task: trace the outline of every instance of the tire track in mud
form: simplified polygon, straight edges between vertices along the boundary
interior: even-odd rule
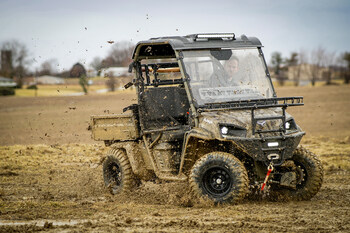
[[[64,145],[37,145],[0,147],[0,220],[26,220],[25,226],[0,226],[0,232],[13,230],[26,231],[49,230],[47,231],[77,230],[91,232],[128,231],[146,232],[153,231],[180,232],[230,231],[257,232],[285,231],[292,232],[317,232],[350,231],[350,152],[350,144],[345,144],[341,142],[324,142],[314,139],[308,142],[308,148],[317,147],[322,161],[325,165],[325,181],[320,191],[311,201],[295,202],[271,202],[265,199],[257,200],[246,199],[237,205],[214,205],[207,201],[199,201],[192,198],[189,192],[187,183],[153,182],[143,182],[141,186],[129,194],[111,196],[104,187],[100,159],[107,150],[101,145],[68,144]],[[58,226],[55,222],[69,219],[84,221],[75,225]],[[30,221],[47,221],[49,225],[43,226],[34,224]]]

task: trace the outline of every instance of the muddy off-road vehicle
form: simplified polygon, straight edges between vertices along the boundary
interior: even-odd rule
[[[134,73],[133,82],[125,85],[126,88],[134,85],[137,93],[137,103],[124,108],[125,114],[91,116],[92,137],[96,140],[101,140],[111,148],[103,162],[103,175],[106,187],[114,194],[137,187],[141,180],[189,181],[192,193],[199,197],[207,197],[216,203],[229,202],[233,203],[243,199],[250,192],[261,191],[265,186],[271,196],[296,200],[307,200],[313,197],[320,189],[323,179],[323,169],[318,157],[298,145],[304,133],[292,117],[285,111],[288,106],[303,106],[303,97],[289,97],[277,98],[262,51],[262,45],[257,38],[242,36],[237,39],[233,33],[221,34],[197,34],[184,36],[152,38],[137,44],[132,57],[133,61],[129,67],[129,71]]]

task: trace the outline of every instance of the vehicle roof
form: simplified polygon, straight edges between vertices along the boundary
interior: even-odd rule
[[[260,40],[255,37],[249,37],[242,35],[233,39],[222,39],[218,38],[202,39],[198,39],[197,36],[202,34],[193,34],[185,36],[170,36],[164,37],[152,38],[148,40],[138,42],[135,48],[133,55],[133,60],[137,54],[138,56],[142,46],[162,45],[166,44],[170,45],[173,50],[181,51],[182,50],[206,49],[217,48],[232,48],[255,47],[262,47]],[[212,33],[211,36],[216,34]]]

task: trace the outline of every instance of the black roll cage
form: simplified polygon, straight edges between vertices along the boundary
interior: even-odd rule
[[[175,68],[179,67],[178,63],[176,62],[169,62],[167,63],[160,63],[142,64],[139,66],[139,70],[140,76],[143,81],[143,85],[146,86],[153,86],[155,87],[163,85],[182,84],[184,83],[183,79],[162,80],[158,79],[158,72],[157,74],[158,69],[163,68]],[[149,73],[152,72],[155,79],[151,82]],[[142,71],[144,71],[146,76],[145,79],[142,75]]]

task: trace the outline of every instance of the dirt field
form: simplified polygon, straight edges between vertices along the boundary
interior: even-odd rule
[[[305,106],[287,109],[307,133],[301,144],[319,155],[325,167],[325,177],[324,184],[320,191],[311,201],[297,202],[272,202],[265,200],[247,200],[237,205],[214,206],[209,203],[202,203],[190,199],[186,183],[159,183],[145,182],[135,192],[121,196],[111,196],[103,186],[100,158],[106,151],[102,143],[94,142],[87,130],[90,114],[120,113],[123,107],[135,101],[135,95],[130,91],[109,95],[98,95],[75,97],[54,97],[24,98],[4,97],[0,99],[0,232],[33,232],[37,231],[64,232],[213,232],[350,232],[350,86],[330,86],[317,88],[303,87],[297,89],[293,87],[281,88],[277,90],[279,96],[305,96]]]

